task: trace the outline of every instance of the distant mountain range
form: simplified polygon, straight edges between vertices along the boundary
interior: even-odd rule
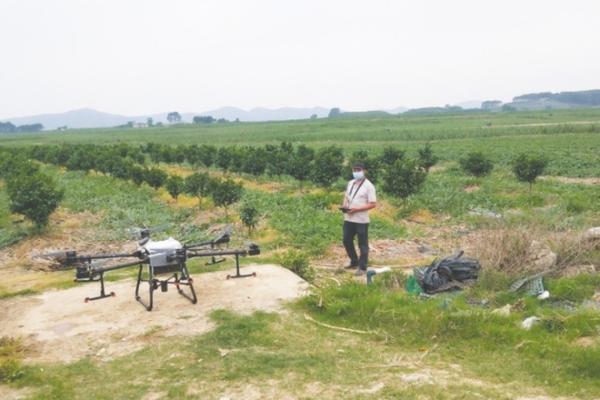
[[[357,111],[350,112],[338,109],[337,117],[382,117],[404,113],[413,114],[431,114],[468,111],[475,112],[480,109],[488,111],[510,111],[571,108],[584,107],[600,107],[600,90],[588,90],[586,91],[551,93],[547,92],[526,94],[514,97],[512,102],[506,103],[496,100],[481,101],[475,100],[442,107],[429,107],[414,109],[410,109],[403,107],[385,110]],[[108,113],[86,108],[60,113],[35,115],[31,116],[1,119],[0,122],[10,122],[16,126],[35,124],[42,124],[45,130],[54,130],[60,127],[77,128],[106,128],[124,125],[130,122],[139,123],[146,123],[150,117],[154,123],[167,123],[167,112],[147,115],[129,116]],[[254,108],[250,110],[246,110],[234,107],[223,107],[217,109],[201,112],[180,112],[183,122],[191,123],[194,116],[211,116],[216,119],[223,118],[230,121],[238,120],[247,122],[262,121],[274,121],[308,119],[315,115],[320,119],[329,116],[330,109],[321,107],[303,108],[296,108],[290,107],[271,109],[267,108]]]
[[[154,123],[161,122],[166,124],[168,112],[134,116],[128,116],[103,112],[88,108],[83,108],[62,113],[44,114],[13,118],[1,119],[0,122],[10,122],[15,125],[24,125],[36,123],[41,123],[45,130],[54,130],[65,126],[69,128],[107,128],[127,124],[128,122],[141,123],[147,122],[148,118],[152,118]],[[217,109],[201,112],[180,112],[183,122],[192,122],[194,116],[211,116],[217,119],[222,118],[232,121],[238,120],[247,122],[292,120],[301,119],[308,119],[315,115],[319,118],[327,117],[330,109],[321,107],[303,108],[297,108],[289,107],[273,109],[265,108],[254,108],[250,110],[246,110],[234,107],[223,107]],[[397,114],[407,110],[404,106],[386,111],[390,114]]]

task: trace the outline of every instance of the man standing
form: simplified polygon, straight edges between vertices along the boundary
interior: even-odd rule
[[[368,262],[368,256],[369,248],[368,244],[369,210],[376,207],[376,193],[374,185],[365,177],[366,171],[364,164],[360,162],[357,162],[352,165],[353,180],[349,181],[345,192],[343,204],[341,209],[344,214],[343,237],[343,243],[347,254],[350,259],[350,264],[345,268],[350,269],[358,268],[355,275],[362,275],[366,273]],[[358,243],[360,254],[358,258],[354,245],[354,237],[358,235]]]

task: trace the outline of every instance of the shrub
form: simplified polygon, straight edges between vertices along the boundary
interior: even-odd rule
[[[7,181],[7,190],[10,201],[10,208],[12,212],[20,213],[32,221],[38,229],[45,227],[48,223],[49,217],[58,206],[64,195],[63,191],[58,189],[55,181],[50,177],[39,172],[29,175],[24,174],[13,176]]]
[[[167,178],[167,173],[160,169],[155,167],[145,170],[144,177],[145,182],[150,186],[156,189],[162,186],[165,182]]]
[[[288,162],[288,173],[293,177],[301,182],[302,182],[311,178],[311,172],[313,168],[315,153],[313,149],[306,146],[301,143],[296,149],[292,157]]]
[[[250,236],[252,231],[255,227],[258,221],[258,210],[254,207],[246,203],[240,210],[240,218],[243,224],[247,227],[248,231],[248,235]]]
[[[184,187],[184,191],[190,195],[198,197],[199,202],[199,208],[201,205],[201,198],[206,196],[210,193],[210,189],[211,179],[207,173],[194,173],[188,176],[185,180]]]
[[[380,163],[383,165],[392,165],[397,161],[403,159],[405,155],[404,151],[397,148],[390,147],[386,147],[383,152],[383,153],[379,158]]]
[[[426,143],[424,147],[418,150],[418,157],[419,163],[428,173],[430,168],[436,164],[440,159],[433,152],[429,143]]]
[[[519,181],[529,183],[530,192],[535,179],[542,174],[548,163],[546,159],[540,156],[521,153],[513,162],[513,172]]]
[[[493,164],[483,153],[479,152],[471,152],[464,157],[459,160],[459,163],[463,171],[468,174],[478,177],[486,176],[486,175],[490,174],[493,168]]]
[[[309,282],[313,281],[315,277],[315,270],[309,264],[309,259],[305,252],[298,251],[300,250],[291,249],[279,257],[278,262],[284,267],[290,270],[305,280]]]
[[[178,195],[182,193],[184,188],[184,181],[182,177],[174,175],[169,177],[166,182],[166,188],[170,195],[175,199],[177,199]]]
[[[315,157],[314,164],[311,173],[311,179],[315,184],[326,187],[329,186],[341,176],[343,167],[344,159],[343,152],[341,148],[334,146],[330,146],[318,150]]]
[[[216,206],[221,206],[225,208],[226,217],[228,214],[228,207],[232,204],[240,200],[243,193],[243,189],[242,185],[230,179],[222,181],[218,180],[213,181],[213,186],[211,190],[211,195]]]
[[[409,159],[397,159],[392,165],[387,167],[383,175],[383,190],[388,193],[405,201],[409,196],[418,192],[425,180],[427,173],[415,160]]]

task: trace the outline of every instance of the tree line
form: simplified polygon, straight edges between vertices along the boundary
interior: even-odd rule
[[[0,122],[0,133],[9,133],[32,132],[38,132],[44,129],[42,124],[38,123],[21,125],[17,126],[10,122]]]
[[[296,146],[283,141],[278,145],[268,144],[260,147],[244,146],[180,145],[174,146],[152,143],[136,146],[122,143],[115,145],[70,144],[33,146],[17,148],[3,148],[0,154],[1,177],[6,180],[9,193],[23,196],[28,192],[33,197],[48,199],[47,210],[53,210],[52,204],[57,203],[63,195],[42,192],[56,190],[55,186],[39,172],[39,167],[27,160],[32,159],[77,171],[98,171],[121,179],[130,180],[137,185],[145,183],[155,189],[163,187],[176,199],[181,192],[198,197],[200,206],[202,198],[210,196],[216,205],[227,208],[241,198],[243,190],[240,184],[229,178],[213,178],[206,172],[196,172],[186,178],[170,176],[160,168],[147,162],[149,158],[152,163],[188,163],[194,167],[217,168],[227,173],[245,173],[255,175],[283,176],[288,175],[303,183],[307,181],[322,187],[330,187],[344,178],[350,178],[347,166],[357,161],[363,162],[368,170],[368,178],[375,183],[380,183],[383,191],[403,201],[420,190],[430,169],[438,160],[430,145],[426,144],[418,150],[416,157],[410,157],[401,148],[387,147],[379,154],[371,154],[364,150],[355,151],[347,158],[340,147],[332,146],[314,149],[301,144]],[[532,155],[521,154],[513,162],[513,171],[518,179],[531,185],[543,172],[548,162],[544,158]],[[477,176],[485,176],[491,172],[494,164],[481,152],[472,152],[460,159],[459,164],[465,173]],[[11,209],[17,212],[31,206],[31,200],[15,201],[11,197]],[[47,223],[47,214],[30,218],[41,227]],[[20,192],[20,186],[29,188]]]

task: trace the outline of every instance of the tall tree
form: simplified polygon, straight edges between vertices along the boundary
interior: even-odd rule
[[[167,118],[167,119],[171,124],[175,123],[179,123],[181,120],[181,116],[177,111],[168,113]]]

